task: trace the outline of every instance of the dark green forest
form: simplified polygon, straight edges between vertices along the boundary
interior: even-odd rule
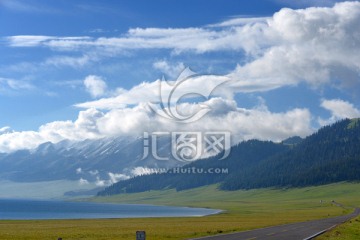
[[[194,162],[183,167],[184,171],[177,170],[172,172],[138,176],[112,185],[98,193],[99,196],[173,188],[179,191],[216,183],[220,184],[220,190],[231,190],[273,187],[296,187],[325,184],[342,181],[360,181],[360,119],[346,119],[320,129],[315,133],[304,139],[297,137],[289,138],[281,143],[253,140],[242,142],[232,147],[230,156],[224,160],[218,160],[222,155],[212,157]],[[210,169],[226,169],[227,171],[216,174],[206,172]],[[190,173],[185,169],[202,169],[203,173]]]

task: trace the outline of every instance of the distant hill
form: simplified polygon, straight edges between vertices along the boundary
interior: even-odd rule
[[[295,137],[291,137],[286,139],[282,141],[283,144],[290,145],[295,145],[301,143],[303,140],[304,139],[298,136],[293,136]]]
[[[220,188],[224,190],[231,190],[270,187],[293,187],[324,184],[341,181],[355,181],[360,180],[360,119],[346,119],[329,126],[324,127],[304,140],[297,137],[288,139],[280,143],[267,142],[254,140],[244,142],[232,147],[230,156],[225,160],[219,161],[217,156],[198,161],[166,173],[160,173],[135,177],[115,184],[98,193],[98,195],[109,195],[127,192],[136,192],[174,188],[178,190],[182,190],[216,183],[220,183]],[[218,168],[219,173],[209,173],[209,169],[213,171]]]
[[[360,124],[359,119],[355,119],[351,120],[347,119],[322,128],[317,132],[308,137],[289,151],[279,156],[269,158],[240,175],[234,175],[222,183],[222,188],[230,190],[244,188],[252,188],[278,186],[298,186],[317,185],[341,181],[351,181],[360,180]]]
[[[197,161],[187,165],[182,168],[177,168],[171,169],[166,173],[160,173],[135,177],[126,181],[121,181],[108,187],[103,191],[98,194],[103,195],[109,195],[124,192],[138,192],[150,190],[158,190],[168,188],[175,188],[178,190],[182,190],[216,183],[223,182],[232,175],[236,174],[244,169],[257,165],[265,159],[271,156],[285,152],[290,148],[287,146],[282,144],[278,144],[268,141],[266,142],[254,140],[243,142],[232,148],[229,157],[225,160],[218,161],[219,157],[213,157],[206,159]],[[227,170],[227,172],[214,174],[207,172],[211,169],[213,170],[218,169],[222,169]],[[202,170],[202,173],[192,173],[193,169]]]
[[[77,180],[81,179],[91,182],[95,182],[99,180],[110,180],[109,173],[118,174],[125,176],[133,176],[132,170],[138,167],[143,168],[164,168],[184,165],[184,163],[172,159],[168,150],[170,148],[169,139],[160,139],[163,148],[158,150],[161,156],[169,156],[170,161],[159,161],[150,156],[142,161],[143,149],[143,138],[120,137],[115,137],[92,140],[74,141],[65,140],[58,143],[52,143],[48,142],[40,145],[35,149],[29,150],[21,150],[6,154],[0,154],[0,180],[8,180],[16,182],[33,182],[63,180]]]

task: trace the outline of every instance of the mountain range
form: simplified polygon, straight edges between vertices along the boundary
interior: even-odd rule
[[[273,187],[295,187],[324,184],[342,181],[360,181],[360,119],[345,119],[328,126],[323,127],[313,134],[303,139],[296,137],[290,138],[280,143],[265,141],[252,140],[239,143],[231,148],[231,152],[228,158],[224,160],[219,160],[221,155],[200,160],[164,173],[156,173],[148,175],[137,176],[114,184],[99,192],[98,195],[110,195],[128,192],[138,192],[174,188],[178,190],[188,189],[217,183],[222,190],[230,190]]]
[[[148,168],[167,168],[185,165],[182,162],[172,159],[168,150],[170,142],[164,139],[159,141],[162,147],[158,150],[160,155],[169,157],[169,161],[160,161],[151,156],[143,159],[143,138],[127,137],[114,137],[94,140],[74,141],[65,140],[55,144],[49,142],[39,145],[36,149],[28,150],[21,150],[6,154],[0,154],[0,180],[9,180],[15,182],[33,182],[63,180],[81,180],[85,182],[92,182],[107,183],[125,179],[138,174],[142,174]]]
[[[285,187],[315,185],[341,181],[355,181],[360,180],[360,119],[346,119],[329,126],[325,126],[306,138],[292,137],[280,143],[268,141],[251,140],[242,142],[230,148],[230,154],[225,160],[219,160],[224,154],[203,159],[188,164],[174,159],[171,154],[171,141],[167,138],[160,138],[158,144],[158,155],[169,158],[167,161],[156,160],[151,154],[143,160],[144,139],[140,137],[116,137],[93,140],[73,141],[65,140],[58,143],[45,143],[32,150],[21,150],[10,153],[0,153],[0,181],[8,181],[22,183],[32,183],[58,181],[72,181],[82,183],[77,187],[71,188],[67,195],[72,196],[77,195],[76,189],[94,193],[95,190],[89,191],[90,185],[86,188],[80,185],[91,183],[96,187],[107,187],[98,195],[108,195],[126,192],[138,192],[158,189],[174,188],[181,190],[217,183],[224,190],[230,190],[269,187]],[[167,171],[150,174],[149,169],[164,169]]]

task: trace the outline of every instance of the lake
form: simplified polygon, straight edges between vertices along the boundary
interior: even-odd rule
[[[47,219],[82,219],[105,218],[133,218],[156,217],[178,217],[201,216],[215,214],[221,212],[219,210],[200,208],[176,207],[133,204],[114,204],[102,203],[80,202],[56,201],[24,200],[14,199],[0,199],[0,220],[24,220]]]

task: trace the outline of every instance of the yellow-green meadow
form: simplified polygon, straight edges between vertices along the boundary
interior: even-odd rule
[[[216,185],[178,192],[174,190],[154,191],[130,194],[125,194],[108,197],[101,197],[90,199],[92,201],[122,203],[182,206],[214,208],[225,210],[220,214],[202,217],[121,219],[60,220],[0,221],[0,239],[56,239],[61,237],[65,240],[86,239],[90,240],[121,239],[135,239],[135,231],[140,230],[145,230],[147,234],[147,239],[184,239],[220,233],[225,233],[293,222],[304,221],[335,216],[352,212],[351,206],[360,206],[360,184],[350,183],[338,183],[328,185],[302,188],[242,190],[229,192],[218,190]],[[348,207],[343,208],[333,204],[333,200],[343,204]]]

